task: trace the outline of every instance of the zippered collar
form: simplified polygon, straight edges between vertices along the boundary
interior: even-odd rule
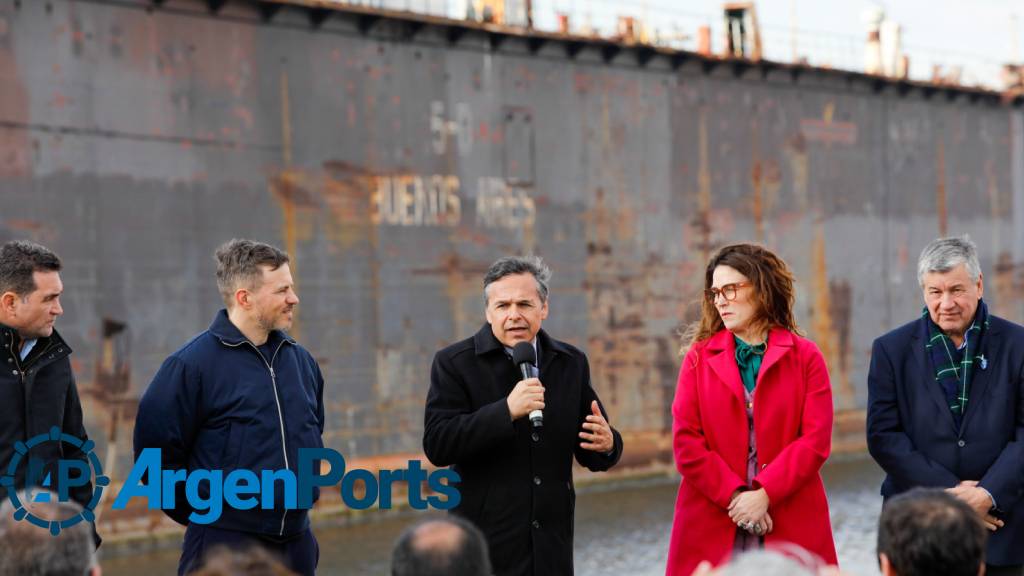
[[[221,309],[216,315],[208,330],[213,335],[222,343],[229,346],[236,346],[250,341],[230,320],[225,309]],[[278,348],[280,344],[286,342],[293,345],[298,343],[286,333],[280,330],[273,330],[268,335],[267,343],[271,344],[274,349]]]

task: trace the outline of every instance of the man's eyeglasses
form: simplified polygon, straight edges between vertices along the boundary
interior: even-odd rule
[[[750,284],[746,282],[739,282],[724,285],[720,288],[713,288],[704,290],[705,296],[710,303],[714,304],[720,294],[727,301],[732,301],[736,299],[738,289],[742,287],[749,286]]]

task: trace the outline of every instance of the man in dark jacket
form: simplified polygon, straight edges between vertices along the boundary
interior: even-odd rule
[[[887,475],[880,490],[885,499],[919,486],[943,488],[969,505],[989,530],[986,575],[1021,574],[1024,561],[1024,335],[1023,327],[990,314],[983,298],[983,279],[975,245],[965,237],[937,239],[924,248],[918,263],[918,276],[926,308],[918,319],[881,336],[874,342],[868,380],[867,441],[869,451]]]
[[[233,470],[268,471],[288,469],[296,473],[299,448],[323,448],[321,437],[324,425],[323,377],[312,355],[283,331],[292,326],[294,309],[298,303],[286,253],[266,244],[245,240],[232,240],[216,251],[218,288],[228,308],[217,314],[208,330],[193,338],[164,362],[140,401],[134,437],[136,459],[144,448],[161,448],[163,470],[222,470],[225,477]],[[311,531],[306,509],[285,509],[284,482],[274,482],[273,508],[238,509],[225,504],[219,518],[206,525],[188,521],[195,509],[188,504],[183,483],[177,483],[176,508],[165,512],[174,520],[187,526],[178,573],[185,574],[198,566],[207,550],[221,544],[235,549],[259,545],[282,557],[292,570],[305,575],[314,574],[319,554],[317,542]],[[202,499],[209,498],[208,483],[198,488]]]
[[[623,447],[621,435],[611,428],[591,383],[587,358],[579,349],[554,339],[540,328],[548,313],[548,269],[539,258],[506,258],[495,261],[483,279],[487,322],[476,335],[439,351],[434,358],[425,412],[424,452],[436,466],[450,466],[461,475],[461,504],[452,511],[474,522],[486,535],[496,576],[562,576],[573,574],[573,520],[575,496],[572,479],[572,458],[593,471],[607,470],[618,462]],[[524,380],[510,353],[521,341],[533,344],[538,362],[530,369],[533,376]],[[536,428],[527,416],[532,410],[543,410],[543,426]]]
[[[71,349],[54,328],[55,320],[64,313],[59,299],[64,289],[59,274],[63,264],[56,254],[44,247],[28,241],[11,241],[0,247],[0,364],[0,454],[0,474],[6,474],[16,443],[50,432],[54,427],[85,442],[89,440],[83,425],[83,415],[70,361]],[[59,476],[54,470],[59,459],[88,461],[86,455],[78,448],[66,442],[43,442],[30,450],[15,472],[14,485],[17,489],[34,488],[50,478],[49,490],[57,492]],[[93,498],[92,482],[68,488],[67,495],[84,508]],[[32,471],[36,477],[27,477],[33,462],[39,462],[43,468]],[[6,487],[0,484],[0,498],[8,498]],[[94,538],[99,544],[99,538],[94,532]]]

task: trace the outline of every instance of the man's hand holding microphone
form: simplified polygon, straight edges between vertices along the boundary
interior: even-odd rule
[[[506,400],[513,421],[528,415],[534,428],[541,428],[543,424],[544,394],[545,389],[539,379],[531,376],[532,372],[531,368],[536,362],[536,353],[531,343],[521,341],[513,349],[513,362],[519,367],[522,378],[513,389]],[[579,435],[582,448],[605,454],[610,453],[614,447],[614,436],[595,399],[590,406],[591,413],[587,415]]]
[[[514,421],[528,414],[534,428],[543,427],[544,389],[539,379],[532,377],[532,367],[537,363],[536,352],[532,344],[528,342],[520,342],[515,345],[512,354],[512,359],[519,369],[522,377],[508,397],[507,401],[512,419]]]
[[[507,402],[512,420],[514,421],[526,416],[532,412],[543,410],[544,406],[544,388],[539,379],[531,377],[518,382],[507,398]]]

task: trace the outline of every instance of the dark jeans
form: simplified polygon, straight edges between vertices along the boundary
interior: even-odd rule
[[[1024,565],[1000,566],[986,565],[986,570],[985,572],[986,576],[1020,576],[1024,575]]]
[[[319,557],[319,546],[310,528],[284,541],[269,540],[256,534],[225,530],[191,523],[186,530],[181,557],[179,562],[178,575],[182,576],[201,567],[205,554],[211,549],[221,545],[234,550],[244,550],[254,546],[263,548],[293,571],[303,576],[314,576]]]

